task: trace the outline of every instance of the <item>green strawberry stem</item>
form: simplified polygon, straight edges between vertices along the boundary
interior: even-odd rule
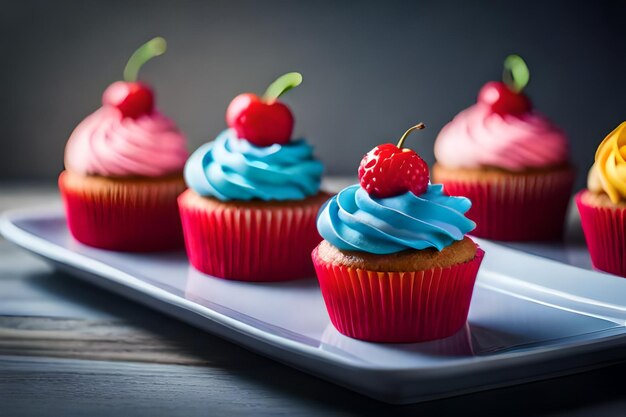
[[[138,48],[131,56],[124,70],[124,80],[128,82],[133,82],[137,80],[140,69],[146,62],[155,57],[164,54],[167,48],[167,44],[165,39],[161,37],[155,37]]]
[[[521,93],[528,83],[530,76],[528,67],[524,60],[518,55],[513,54],[506,57],[504,64],[503,80],[513,92]]]
[[[296,87],[302,83],[302,75],[297,72],[291,72],[281,76],[272,83],[269,86],[263,96],[262,100],[266,102],[272,102],[274,101],[283,94],[291,89]]]
[[[400,149],[402,149],[405,141],[409,134],[414,131],[417,130],[421,130],[425,128],[425,124],[420,122],[416,125],[410,128],[403,134],[398,143],[397,146]]]

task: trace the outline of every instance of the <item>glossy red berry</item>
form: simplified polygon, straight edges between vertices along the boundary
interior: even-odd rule
[[[114,106],[120,110],[124,117],[136,118],[142,115],[151,113],[154,108],[154,95],[150,87],[140,82],[133,82],[119,81],[110,85],[103,94],[102,100],[104,105]]]
[[[374,198],[384,198],[396,196],[409,191],[418,196],[426,192],[429,181],[429,173],[428,166],[416,152],[407,148],[400,149],[394,144],[384,144],[376,147],[365,155],[360,164],[358,173],[361,186]]]
[[[518,93],[510,89],[505,83],[501,82],[491,81],[484,85],[481,89],[478,96],[478,102],[489,105],[494,113],[503,114],[509,114],[518,115],[530,111],[532,106],[530,101],[526,95],[522,93]]]
[[[239,138],[243,138],[257,146],[269,146],[273,144],[285,144],[290,141],[294,124],[294,118],[289,108],[284,104],[276,100],[269,102],[265,102],[255,94],[248,93],[241,94],[234,98],[228,107],[226,114],[226,119],[227,125],[235,130]]]

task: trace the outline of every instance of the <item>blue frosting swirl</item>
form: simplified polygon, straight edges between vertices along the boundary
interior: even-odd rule
[[[202,196],[211,196],[224,201],[231,200],[249,200],[253,199],[270,200],[299,200],[315,194],[319,191],[323,167],[322,163],[313,158],[313,147],[301,139],[293,141],[286,145],[275,144],[265,147],[257,147],[246,140],[238,138],[234,130],[228,129],[220,133],[214,141],[203,145],[192,154],[185,165],[184,176],[188,186]]]
[[[317,221],[318,230],[322,237],[339,249],[361,251],[376,254],[389,254],[408,249],[423,249],[431,247],[441,250],[456,241],[464,239],[464,235],[475,228],[475,223],[463,215],[471,208],[471,201],[464,197],[452,197],[445,195],[441,184],[430,184],[424,194],[417,196],[410,192],[388,198],[373,198],[357,184],[347,187],[329,200],[320,210]]]

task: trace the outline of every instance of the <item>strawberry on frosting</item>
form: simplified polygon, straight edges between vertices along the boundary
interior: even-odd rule
[[[413,150],[403,147],[405,139],[411,132],[425,127],[422,122],[406,131],[397,145],[389,144],[383,144],[376,147],[366,154],[360,164],[358,173],[361,186],[373,197],[382,198],[390,197],[410,191],[415,195],[419,196],[427,190],[429,182],[429,172],[428,167],[421,157]]]

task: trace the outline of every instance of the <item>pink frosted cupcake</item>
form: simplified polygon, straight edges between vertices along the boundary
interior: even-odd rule
[[[126,82],[119,81],[108,87],[103,96],[103,106],[80,123],[70,137],[65,150],[65,169],[59,177],[59,185],[65,206],[69,231],[79,242],[99,248],[122,251],[154,251],[178,248],[183,244],[182,232],[176,202],[177,196],[186,189],[181,171],[188,156],[185,138],[173,122],[154,107],[154,95],[148,86],[135,80],[140,66],[149,59],[164,52],[166,44],[162,38],[155,38],[140,48],[131,58],[125,72]]]
[[[484,253],[466,234],[474,228],[475,224],[464,215],[472,204],[467,198],[446,196],[442,184],[429,184],[428,167],[414,151],[403,147],[404,138],[413,130],[424,127],[420,124],[408,130],[397,146],[390,144],[378,145],[363,158],[359,171],[360,184],[349,186],[330,199],[319,213],[317,225],[323,240],[311,254],[331,322],[340,333],[361,340],[398,343],[417,342],[449,337],[463,327],[467,318],[475,281]]]
[[[290,73],[281,77],[272,84],[262,98],[252,94],[242,94],[234,99],[227,110],[228,127],[215,140],[202,146],[191,155],[185,167],[185,180],[190,188],[178,198],[188,257],[192,265],[201,272],[220,278],[247,281],[282,281],[314,276],[314,272],[310,260],[310,252],[321,239],[315,227],[316,214],[328,195],[319,190],[323,166],[314,156],[312,146],[303,139],[292,140],[293,118],[290,109],[278,100],[281,93],[301,83],[300,73]]]
[[[505,68],[511,75],[509,83],[489,82],[481,90],[476,104],[463,111],[442,129],[435,143],[435,154],[437,162],[433,168],[433,180],[444,184],[449,195],[464,195],[474,203],[467,215],[478,224],[473,234],[480,237],[502,240],[544,240],[557,239],[562,236],[564,219],[576,173],[569,162],[569,146],[565,134],[547,119],[532,109],[530,101],[522,92],[528,80],[528,70],[520,57],[512,55],[505,62]]]
[[[588,190],[583,190],[576,195],[576,202],[580,213],[582,226],[594,267],[601,270],[626,277],[626,125],[625,121],[608,135],[598,147],[595,157],[595,162],[590,171],[588,179]]]

